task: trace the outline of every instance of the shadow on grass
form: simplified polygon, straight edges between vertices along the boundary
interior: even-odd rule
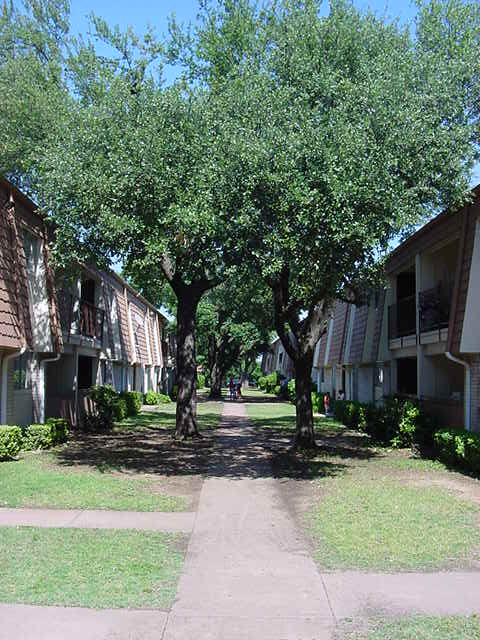
[[[253,419],[255,426],[251,427],[243,417],[223,417],[221,433],[216,430],[220,419],[219,413],[204,406],[197,417],[203,438],[190,441],[178,441],[174,439],[175,416],[173,406],[144,411],[138,416],[120,423],[111,434],[78,434],[62,449],[55,453],[58,464],[70,467],[88,466],[102,472],[120,471],[126,473],[171,476],[203,476],[235,479],[248,478],[292,478],[301,479],[331,476],[343,473],[348,464],[348,459],[369,459],[378,454],[369,447],[368,438],[330,425],[324,421],[317,423],[316,435],[319,448],[312,456],[290,450],[295,416],[285,416]]]

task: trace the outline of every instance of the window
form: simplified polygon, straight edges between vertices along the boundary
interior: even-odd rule
[[[24,353],[14,361],[14,387],[16,390],[29,389],[31,388],[31,357],[29,353]]]
[[[87,389],[91,387],[93,383],[93,358],[86,356],[78,356],[78,389]]]
[[[321,375],[320,379],[321,383],[324,383],[325,381],[325,369],[323,366],[321,369]]]
[[[101,360],[101,384],[106,386],[107,382],[107,364],[106,360]]]
[[[37,267],[39,258],[40,250],[40,246],[39,239],[34,236],[26,231],[24,234],[24,249],[26,261],[27,272],[35,272]]]

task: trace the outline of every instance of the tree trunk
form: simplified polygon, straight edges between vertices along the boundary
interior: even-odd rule
[[[176,335],[177,343],[177,380],[178,390],[176,414],[176,436],[183,439],[190,437],[199,437],[196,419],[196,368],[195,335],[196,312],[200,297],[187,288],[178,298],[177,317],[177,331]]]
[[[213,399],[217,399],[221,398],[221,391],[223,374],[215,361],[211,369],[211,376],[210,395],[209,397]]]
[[[294,361],[295,371],[296,399],[296,434],[294,444],[295,448],[312,449],[316,447],[314,432],[313,413],[311,394],[311,374],[313,362],[313,351],[311,354],[298,358]]]

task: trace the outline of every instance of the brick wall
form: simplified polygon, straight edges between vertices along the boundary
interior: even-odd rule
[[[480,355],[477,355],[471,359],[471,431],[480,432]]]

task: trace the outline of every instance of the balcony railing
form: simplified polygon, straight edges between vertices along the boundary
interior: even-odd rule
[[[104,319],[105,311],[84,300],[80,300],[78,314],[78,331],[81,335],[97,339],[102,342],[103,338],[103,333]]]
[[[436,287],[419,293],[419,320],[420,332],[425,332],[444,329],[448,327],[450,311],[452,288],[440,282]]]
[[[414,295],[400,300],[395,304],[389,306],[388,311],[388,318],[389,338],[390,340],[404,337],[410,335],[416,335],[416,296]]]

